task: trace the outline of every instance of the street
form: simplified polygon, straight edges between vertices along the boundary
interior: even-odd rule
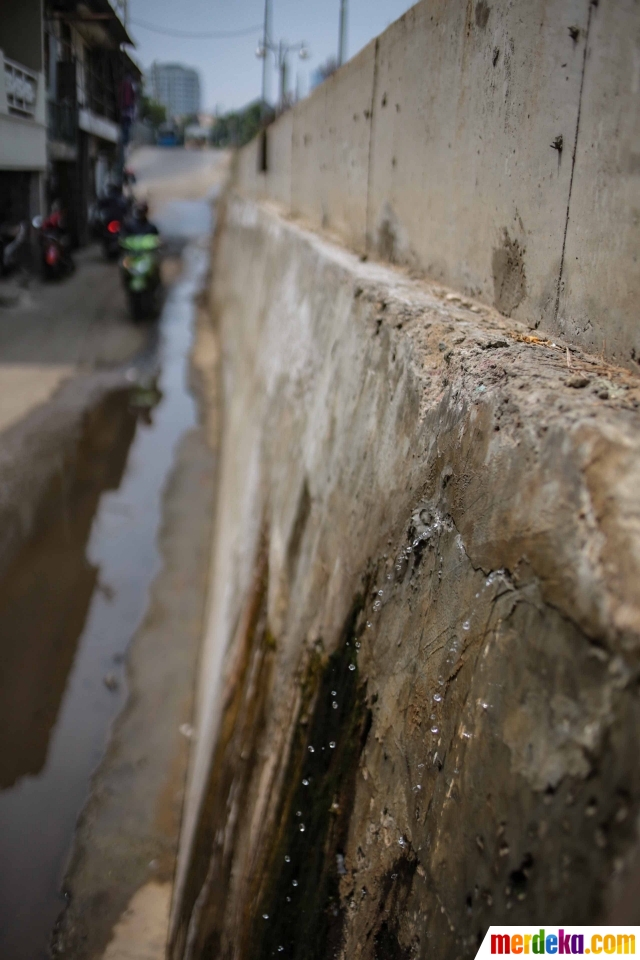
[[[0,308],[0,396],[2,511],[6,523],[0,551],[0,617],[3,627],[0,680],[0,955],[19,960],[48,956],[48,944],[55,926],[54,950],[66,957],[96,956],[107,948],[115,927],[132,899],[151,915],[127,941],[136,956],[161,957],[164,945],[189,740],[194,673],[206,578],[214,462],[211,434],[188,385],[205,390],[211,366],[197,374],[203,341],[195,335],[195,298],[206,276],[211,216],[210,192],[219,187],[226,167],[220,153],[148,150],[141,154],[138,191],[149,200],[168,247],[163,272],[168,294],[159,324],[134,324],[127,314],[116,264],[106,263],[95,245],[79,253],[75,275],[55,285],[36,281]],[[108,955],[120,957],[117,938]],[[162,199],[154,192],[161,180]]]

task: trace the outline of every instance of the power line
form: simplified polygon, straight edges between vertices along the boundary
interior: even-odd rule
[[[256,33],[261,30],[263,25],[259,24],[238,30],[232,31],[196,32],[187,32],[159,27],[150,23],[132,18],[128,18],[131,24],[156,33],[182,39],[228,39],[245,36]]]

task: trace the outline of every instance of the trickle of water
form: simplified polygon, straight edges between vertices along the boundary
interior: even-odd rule
[[[335,749],[336,745],[336,743],[335,741],[331,741],[329,744],[330,749]]]
[[[351,671],[355,671],[356,667],[353,663],[349,665],[349,670]]]

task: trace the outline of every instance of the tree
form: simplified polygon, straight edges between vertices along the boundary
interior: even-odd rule
[[[165,106],[149,97],[142,95],[140,103],[140,119],[147,122],[155,129],[165,122],[167,117]]]
[[[247,143],[256,136],[262,126],[262,106],[260,101],[255,101],[242,110],[230,112],[217,118],[212,130],[211,139],[212,145],[218,147],[241,147]],[[272,119],[273,113],[269,107],[269,119]]]

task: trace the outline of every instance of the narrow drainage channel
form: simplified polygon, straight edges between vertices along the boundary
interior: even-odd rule
[[[158,533],[162,518],[162,496],[181,436],[196,424],[197,410],[187,383],[195,298],[207,266],[206,245],[193,243],[184,249],[184,275],[170,292],[161,318],[159,341],[153,355],[143,358],[137,369],[142,380],[159,367],[158,394],[136,386],[111,394],[90,415],[77,452],[75,476],[67,478],[65,503],[23,549],[0,584],[0,924],[0,957],[15,960],[45,960],[49,955],[48,944],[55,922],[64,906],[61,885],[77,819],[89,795],[91,776],[104,754],[110,725],[126,701],[125,656],[130,641],[145,615],[151,583],[159,570]],[[201,204],[196,213],[198,235],[207,219],[209,205]]]

